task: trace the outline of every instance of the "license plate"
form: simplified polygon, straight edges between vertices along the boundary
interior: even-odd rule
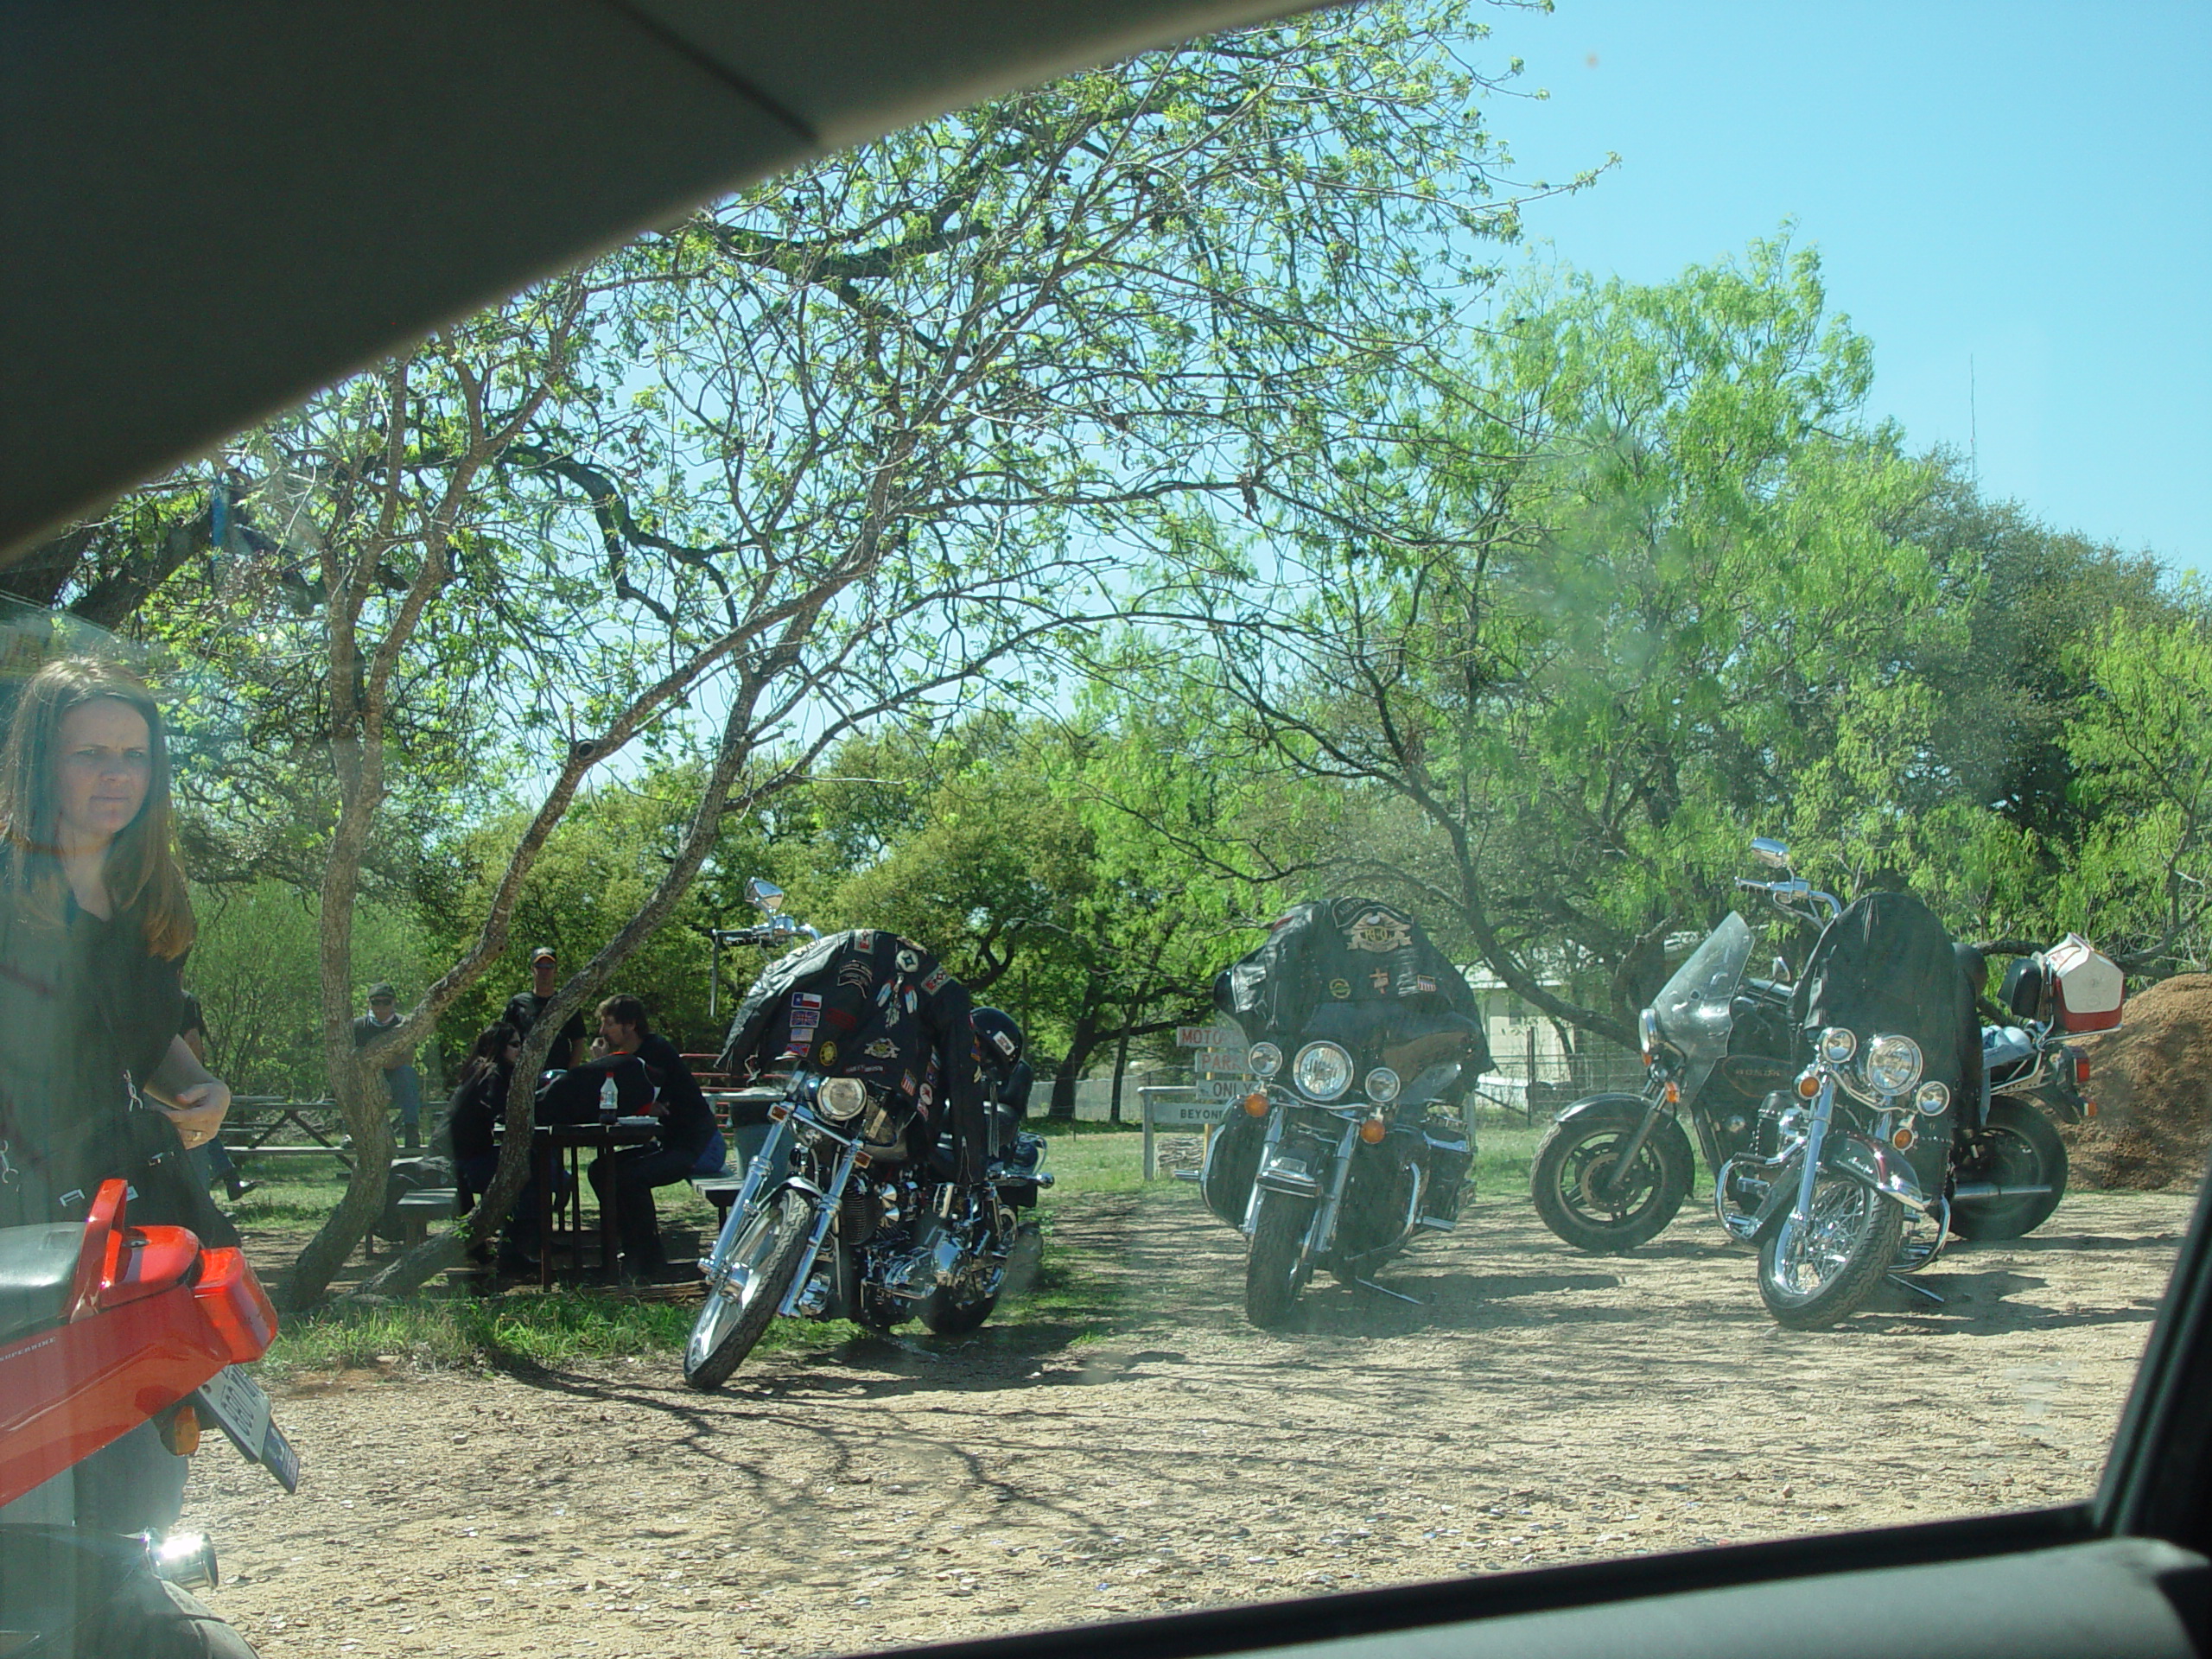
[[[270,1397],[245,1371],[235,1364],[226,1367],[201,1386],[196,1397],[243,1456],[266,1467],[289,1493],[296,1490],[299,1465],[297,1454],[273,1421]]]

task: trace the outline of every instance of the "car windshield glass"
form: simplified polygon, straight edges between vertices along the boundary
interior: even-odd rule
[[[1023,89],[703,204],[402,348],[125,494],[0,574],[0,1217],[29,1252],[10,1350],[136,1332],[170,1372],[69,1408],[136,1439],[10,1517],[211,1535],[224,1573],[198,1593],[272,1659],[344,1651],[809,1656],[2076,1503],[2092,1493],[2202,1172],[2212,965],[2212,590],[2205,588],[2203,214],[2209,9],[1890,8],[1841,28],[1824,8],[1459,7],[1410,0],[1279,18]],[[1911,920],[1911,975],[1859,970],[1931,1022],[1843,1029],[1816,1058],[1787,1000],[1823,949],[1828,898]],[[145,1334],[190,1297],[86,1302],[73,1265],[111,1183],[159,1238],[131,1256],[219,1290],[250,1265],[280,1319]],[[2018,1059],[1985,1089],[1960,944],[1981,944]],[[245,182],[207,207],[209,237],[283,236],[283,202]],[[274,114],[210,106],[244,154],[289,156]],[[194,260],[95,222],[118,260]],[[1641,1052],[1644,1010],[1691,1065]]]
[[[1730,1006],[1754,944],[1753,931],[1741,916],[1732,912],[1699,945],[1660,991],[1651,1005],[1661,1033],[1693,1061],[1711,1061],[1726,1052],[1730,1020]]]

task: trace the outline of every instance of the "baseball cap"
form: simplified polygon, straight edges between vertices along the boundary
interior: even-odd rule
[[[371,1001],[384,1000],[397,1000],[396,988],[389,982],[379,982],[368,988],[367,1000]]]
[[[541,960],[556,960],[556,953],[550,944],[541,944],[531,950],[529,960],[533,964]]]

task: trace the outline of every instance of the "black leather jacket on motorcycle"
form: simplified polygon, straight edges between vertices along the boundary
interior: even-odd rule
[[[1356,1055],[1368,1054],[1409,1077],[1429,1064],[1458,1060],[1468,1084],[1491,1065],[1477,1000],[1461,972],[1434,946],[1408,913],[1363,897],[1300,904],[1274,924],[1268,940],[1217,976],[1213,995],[1217,1008],[1237,1020],[1249,1040],[1269,1039],[1288,1049],[1303,1041],[1324,1037],[1344,1044]]]
[[[1951,1086],[1960,1109],[1952,1122],[1973,1127],[1978,1123],[1983,1071],[1980,1023],[1974,992],[1948,929],[1925,904],[1910,893],[1875,892],[1858,899],[1829,924],[1811,954],[1797,988],[1794,1011],[1807,1047],[1827,1025],[1845,1027],[1866,1039],[1884,1032],[1911,1036],[1923,1051],[1923,1076]]]
[[[830,935],[766,965],[735,1013],[718,1065],[722,1071],[755,1076],[780,1064],[808,1066],[826,1074],[857,1077],[872,1085],[893,1116],[920,1120],[907,1137],[919,1156],[923,1135],[951,1132],[956,1179],[968,1185],[982,1179],[989,1150],[969,994],[927,950],[911,941],[881,930],[856,930]]]

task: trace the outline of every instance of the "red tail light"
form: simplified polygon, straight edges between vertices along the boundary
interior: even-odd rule
[[[2087,1054],[2075,1051],[2073,1054],[2074,1077],[2076,1088],[2086,1089],[2090,1082],[2091,1071],[2091,1063]]]

